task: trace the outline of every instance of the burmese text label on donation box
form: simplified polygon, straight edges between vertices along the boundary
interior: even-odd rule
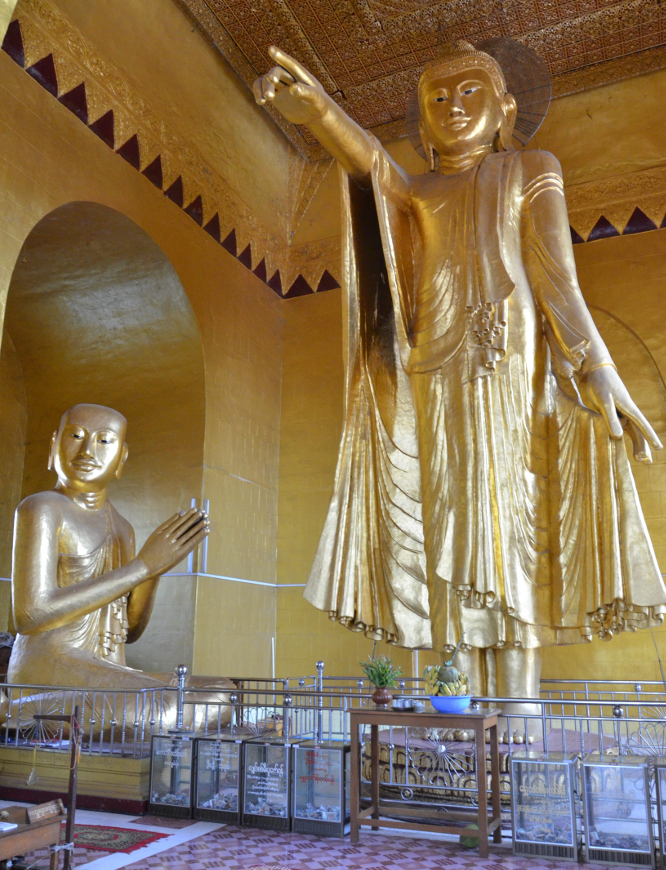
[[[289,752],[289,745],[258,745],[247,743],[246,747],[244,813],[252,815],[260,815],[284,818],[288,818]]]
[[[341,821],[342,754],[338,751],[319,747],[297,749],[295,775],[296,779],[294,817],[299,818],[337,822]]]
[[[512,759],[515,837],[519,841],[556,844],[574,847],[576,840],[576,832],[572,821],[571,768],[568,763],[549,763],[528,759]]]
[[[221,810],[237,814],[239,807],[239,776],[240,744],[236,742],[201,740],[198,745],[197,799],[196,806],[203,809]]]
[[[157,812],[157,807],[172,811],[168,813],[185,817],[189,815],[191,804],[192,741],[186,738],[154,736],[152,745],[150,803]]]
[[[587,837],[586,846],[588,860],[593,861],[653,865],[653,835],[650,802],[650,777],[651,759],[639,756],[606,756],[591,752],[583,761],[584,799]]]

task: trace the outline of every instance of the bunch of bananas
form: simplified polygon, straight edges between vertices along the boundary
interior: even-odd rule
[[[471,695],[471,691],[470,682],[468,676],[449,666],[441,666],[433,665],[424,669],[424,675],[427,693],[432,696],[442,695],[445,696],[464,696]],[[450,672],[454,670],[455,675]],[[456,678],[451,679],[452,676]]]

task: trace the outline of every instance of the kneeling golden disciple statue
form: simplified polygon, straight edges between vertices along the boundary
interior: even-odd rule
[[[276,66],[254,84],[258,103],[270,103],[292,122],[305,125],[342,167],[343,235],[342,265],[346,302],[346,414],[332,499],[305,595],[310,602],[352,630],[407,647],[451,651],[464,632],[465,663],[475,693],[520,698],[538,698],[541,648],[661,623],[666,609],[666,591],[646,527],[623,442],[623,427],[631,434],[636,460],[649,462],[660,441],[629,395],[586,306],[578,285],[560,167],[554,155],[540,150],[514,150],[511,143],[517,108],[497,60],[467,42],[444,45],[441,58],[426,66],[417,86],[420,134],[427,161],[427,172],[412,176],[398,166],[375,137],[358,127],[300,64],[276,48],[269,49]]]
[[[52,439],[48,466],[57,472],[57,487],[25,498],[18,507],[15,520],[12,589],[14,619],[18,631],[9,663],[8,682],[44,686],[72,686],[112,690],[158,690],[171,682],[171,675],[149,675],[125,665],[125,643],[132,643],[142,635],[150,618],[160,577],[183,559],[203,541],[209,530],[208,515],[194,508],[174,515],[154,531],[136,556],[133,527],[120,515],[108,499],[108,485],[120,476],[128,455],[125,417],[112,409],[94,404],[79,404],[67,411]],[[176,726],[176,699],[168,692],[162,700],[156,697],[163,728]],[[221,689],[233,687],[229,680],[192,677],[188,683],[192,688]],[[227,695],[207,693],[198,699],[201,703],[227,701]],[[211,715],[217,725],[219,708],[211,706]],[[228,708],[222,708],[222,723],[229,719]],[[135,705],[129,704],[127,716],[132,717]]]

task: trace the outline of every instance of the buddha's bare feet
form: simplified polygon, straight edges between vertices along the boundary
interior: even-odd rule
[[[538,703],[531,703],[529,699],[538,699],[541,658],[540,649],[506,648],[496,650],[497,695],[502,699],[516,698],[515,702],[506,701],[500,704],[503,714],[498,719],[498,740],[504,744],[530,745],[543,739],[542,706]]]
[[[500,731],[498,735],[498,739],[501,744],[532,744],[537,740],[537,736],[535,734],[525,733],[525,729],[516,729],[511,732],[508,730]]]
[[[446,741],[468,742],[474,739],[474,734],[463,729],[446,729],[442,735],[442,739]]]
[[[532,744],[544,740],[542,719],[520,717],[512,715],[511,717],[501,716],[498,720],[498,741],[502,744],[507,744],[511,743],[519,745]]]

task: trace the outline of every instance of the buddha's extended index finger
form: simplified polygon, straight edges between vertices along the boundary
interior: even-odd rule
[[[295,59],[281,50],[276,46],[270,46],[268,50],[272,59],[286,70],[298,81],[313,86],[317,84],[317,80]]]

